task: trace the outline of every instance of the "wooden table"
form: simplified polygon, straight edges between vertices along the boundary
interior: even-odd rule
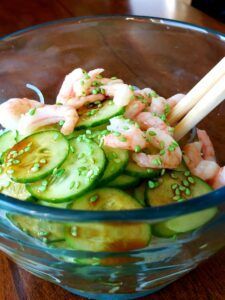
[[[129,14],[146,15],[163,17],[185,21],[208,27],[225,32],[225,26],[195,9],[184,4],[177,0],[90,0],[31,0],[27,1],[21,0],[0,0],[0,36],[25,27],[52,20],[76,16],[100,14]],[[143,298],[143,299],[164,300],[190,300],[225,300],[225,251],[221,251],[192,272],[155,295]],[[0,300],[73,300],[84,299],[72,295],[61,288],[43,280],[37,278],[19,268],[3,254],[0,254]]]

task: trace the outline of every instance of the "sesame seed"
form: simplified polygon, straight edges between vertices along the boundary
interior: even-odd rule
[[[33,109],[30,109],[28,113],[29,113],[29,115],[33,116],[35,114],[36,110],[36,108],[31,108]]]
[[[187,180],[183,180],[182,182],[185,187],[189,187],[189,182]]]
[[[156,136],[156,133],[155,132],[150,130],[149,132],[148,130],[148,134],[151,136]]]
[[[185,194],[188,196],[192,195],[191,194],[191,190],[188,188],[185,189]]]
[[[135,152],[137,153],[141,151],[141,147],[138,145],[136,145],[134,149]]]
[[[150,180],[148,182],[148,186],[150,189],[154,189],[155,187],[155,182],[154,182]]]
[[[93,196],[89,198],[89,202],[92,203],[97,201],[98,199],[98,195],[93,195]]]
[[[194,178],[192,177],[188,177],[187,180],[192,184],[196,183],[195,182]]]
[[[76,226],[72,226],[71,229],[71,235],[74,237],[78,236],[77,235],[77,227]]]
[[[179,184],[172,184],[171,187],[173,190],[177,189],[178,185]]]

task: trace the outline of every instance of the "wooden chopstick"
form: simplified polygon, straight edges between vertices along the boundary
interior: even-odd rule
[[[194,107],[198,102],[216,83],[224,74],[225,76],[225,56],[223,59],[219,61],[217,65],[210,70],[183,98],[174,108],[171,113],[168,117],[168,120],[171,125],[173,125],[178,121],[184,116],[186,115],[188,111]]]
[[[207,92],[180,122],[175,126],[174,137],[177,141],[178,141],[194,127],[198,123],[206,116],[217,106],[225,99],[225,75],[223,75]]]

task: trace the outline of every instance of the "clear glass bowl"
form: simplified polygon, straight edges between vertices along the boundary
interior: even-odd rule
[[[1,195],[0,202],[0,248],[23,268],[40,277],[55,283],[74,293],[95,299],[130,299],[153,293],[182,276],[225,245],[225,187],[211,193],[189,201],[161,207],[151,207],[139,210],[99,212],[65,210],[40,206]],[[12,97],[36,97],[33,93],[25,87],[26,83],[31,83],[39,87],[44,93],[46,102],[53,103],[60,85],[64,76],[74,68],[80,66],[88,70],[98,67],[106,68],[108,76],[115,75],[138,87],[151,87],[164,96],[169,96],[178,92],[186,92],[214,65],[225,55],[225,36],[205,28],[198,27],[185,23],[149,17],[119,16],[108,16],[63,20],[29,28],[0,39],[0,97],[2,102]],[[153,224],[182,215],[217,206],[219,212],[210,222],[194,231],[179,235],[175,238],[160,238],[152,237],[148,247],[136,250],[119,252],[113,251],[103,252],[77,251],[69,249],[60,243],[56,248],[31,237],[18,229],[9,221],[10,215],[24,215],[34,218],[34,222],[44,222],[55,221],[60,227],[70,223],[82,222],[87,224],[109,222],[122,226],[132,222],[139,222]],[[222,166],[225,162],[224,150],[225,140],[224,130],[225,122],[225,104],[220,104],[199,126],[207,129],[214,142],[218,159]]]

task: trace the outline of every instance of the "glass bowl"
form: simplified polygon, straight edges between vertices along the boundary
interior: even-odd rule
[[[208,194],[183,203],[157,207],[151,207],[139,210],[102,212],[74,211],[35,205],[30,202],[21,201],[2,195],[0,199],[0,249],[21,267],[35,275],[59,285],[73,293],[94,299],[132,299],[155,292],[196,267],[199,263],[213,254],[225,245],[225,187]],[[208,29],[181,22],[149,17],[119,16],[103,16],[64,20],[37,26],[20,31],[2,38],[0,42],[0,97],[2,102],[12,97],[21,97],[36,98],[33,92],[25,87],[26,83],[32,83],[41,89],[47,103],[53,103],[64,76],[77,66],[88,70],[102,66],[110,77],[115,75],[140,88],[151,87],[161,95],[167,97],[179,92],[186,92],[212,67],[225,55],[225,36]],[[105,251],[72,250],[59,241],[57,246],[47,242],[42,232],[35,240],[30,234],[29,228],[23,231],[15,227],[10,220],[27,216],[31,227],[53,224],[60,230],[69,224],[85,224],[91,228],[93,223],[103,224],[107,222],[121,228],[135,222],[153,225],[180,216],[201,211],[213,207],[217,207],[217,214],[210,222],[194,230],[168,238],[159,238],[152,236],[148,246],[143,249],[136,245],[131,250],[114,246]],[[224,166],[225,160],[224,151],[225,137],[224,133],[225,119],[225,104],[221,104],[198,126],[207,129],[214,143],[219,163]]]

